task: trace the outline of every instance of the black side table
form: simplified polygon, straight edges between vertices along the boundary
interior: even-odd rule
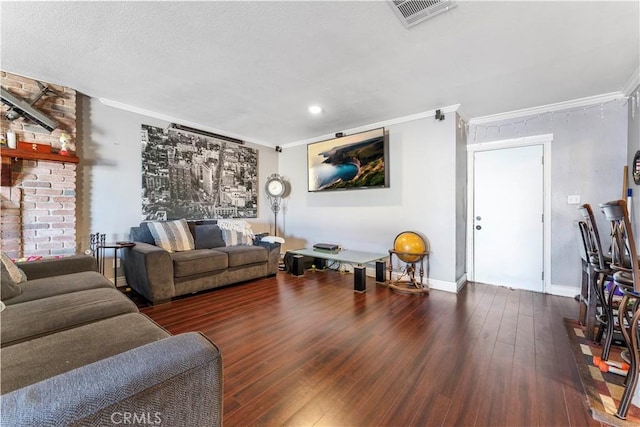
[[[123,241],[124,242],[106,243],[100,243],[96,245],[95,250],[95,255],[98,262],[98,266],[100,273],[104,275],[105,261],[105,253],[106,249],[114,249],[114,286],[117,287],[118,267],[118,250],[122,248],[135,246],[135,242]]]

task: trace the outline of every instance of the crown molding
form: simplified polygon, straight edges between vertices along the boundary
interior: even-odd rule
[[[343,130],[346,135],[362,132],[382,127],[386,127],[398,124],[435,116],[436,110],[440,110],[443,114],[455,112],[459,109],[460,104],[454,104],[445,107],[405,116],[378,122],[357,127]],[[335,138],[335,134],[327,134],[315,137],[283,144],[282,145],[283,148],[289,148],[297,146]]]
[[[276,145],[259,140],[253,139],[248,137],[223,130],[211,127],[165,114],[152,111],[104,98],[99,98],[99,101],[104,105],[126,111],[154,118],[172,123],[180,124],[189,127],[209,132],[255,144],[272,148]]]
[[[462,109],[464,108],[460,108],[457,110],[457,114],[461,117],[464,122],[468,123],[470,119],[469,118],[468,114]]]
[[[621,92],[613,92],[604,94],[550,104],[524,109],[491,115],[472,118],[468,124],[475,125],[513,119],[518,118],[551,112],[583,107],[596,104],[609,102],[617,100],[626,99],[626,95]]]
[[[621,92],[628,96],[640,85],[640,68],[639,66],[632,74],[624,86]]]

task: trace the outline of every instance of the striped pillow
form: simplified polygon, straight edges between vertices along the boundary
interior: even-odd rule
[[[252,245],[253,241],[252,237],[241,232],[233,230],[221,230],[223,239],[226,245],[226,246],[247,245]]]
[[[176,252],[189,250],[193,250],[195,246],[193,237],[189,229],[187,221],[184,219],[172,221],[153,221],[147,222],[148,227],[155,241],[155,245],[169,252]]]
[[[251,224],[244,220],[228,219],[221,219],[216,223],[222,232],[222,236],[226,246],[245,245],[251,245],[253,242],[254,234],[251,228]]]

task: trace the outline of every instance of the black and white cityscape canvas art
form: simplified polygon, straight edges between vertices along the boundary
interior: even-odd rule
[[[142,220],[237,218],[257,218],[258,182],[258,151],[223,137],[206,136],[186,131],[170,128],[166,129],[142,124],[141,132],[142,150]]]

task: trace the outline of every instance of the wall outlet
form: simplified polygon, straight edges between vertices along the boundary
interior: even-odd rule
[[[568,195],[567,198],[567,203],[570,204],[580,204],[580,199],[581,201],[580,195]]]

